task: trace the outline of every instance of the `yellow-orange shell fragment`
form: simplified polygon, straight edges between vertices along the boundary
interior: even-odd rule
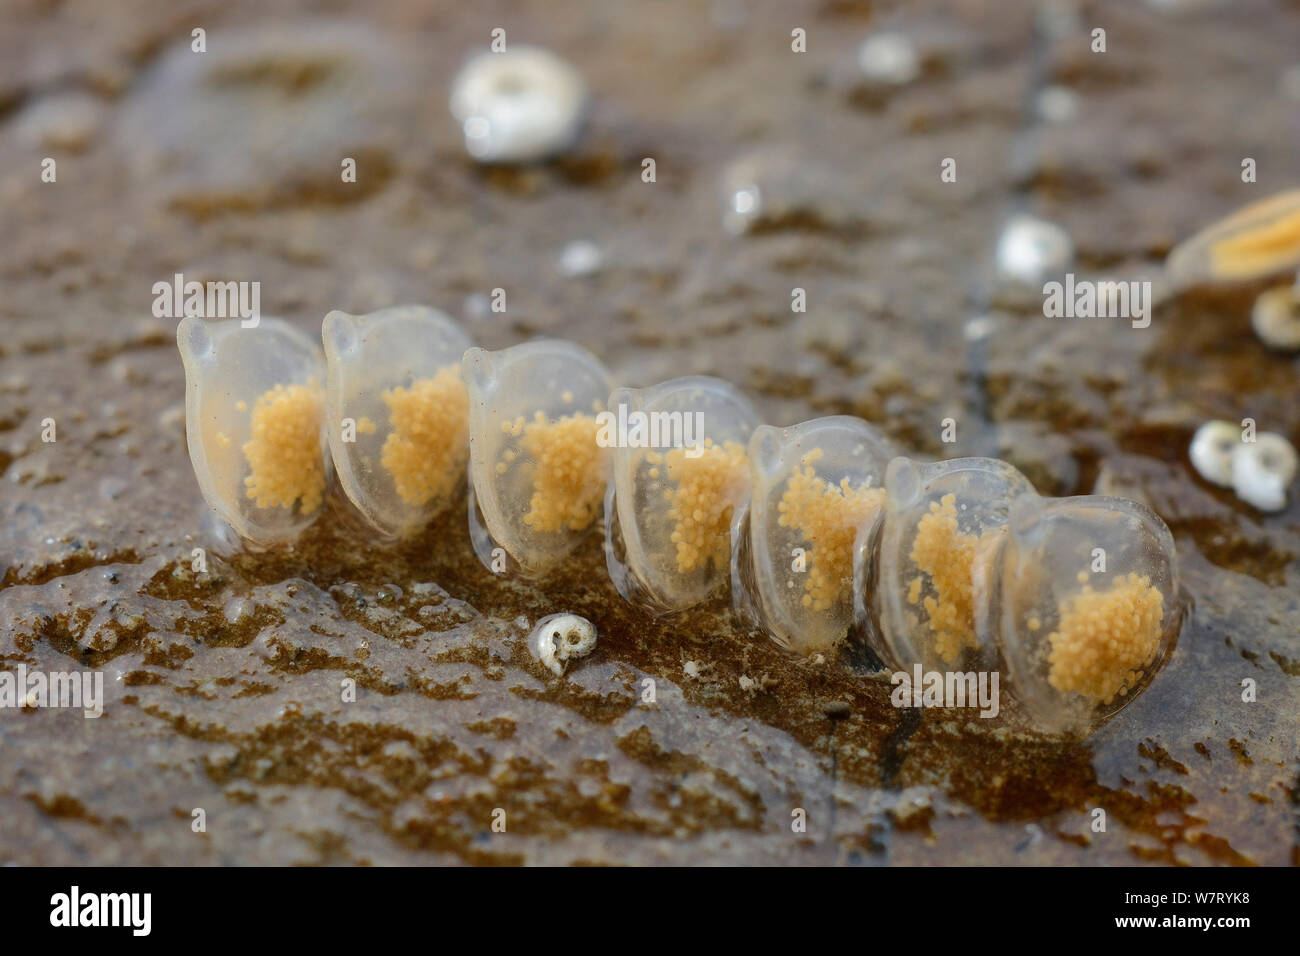
[[[1249,281],[1300,267],[1300,189],[1295,189],[1246,206],[1228,217],[1202,230],[1176,247],[1167,257],[1166,267],[1171,280],[1179,287],[1205,282]]]

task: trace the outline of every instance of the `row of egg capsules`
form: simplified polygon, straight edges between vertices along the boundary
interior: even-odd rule
[[[945,672],[1005,669],[1015,696],[1038,728],[1081,734],[1118,710],[1145,685],[1180,626],[1175,551],[1170,531],[1148,507],[1125,499],[1100,496],[1043,498],[1014,467],[981,457],[922,463],[902,456],[873,426],[857,418],[833,415],[783,429],[761,424],[746,397],[727,382],[697,375],[642,389],[612,388],[608,373],[590,352],[572,343],[542,339],[494,352],[476,348],[450,318],[428,307],[400,306],[358,317],[332,311],[323,322],[324,359],[314,341],[282,320],[263,318],[257,328],[186,318],[177,329],[187,380],[187,438],[196,475],[208,504],[245,540],[258,546],[290,541],[317,518],[333,472],[359,513],[384,536],[413,535],[454,501],[468,466],[470,534],[479,560],[499,571],[499,547],[520,574],[544,576],[605,517],[605,551],[610,577],[623,597],[661,613],[690,608],[728,588],[740,618],[798,654],[828,650],[853,630],[893,667]]]

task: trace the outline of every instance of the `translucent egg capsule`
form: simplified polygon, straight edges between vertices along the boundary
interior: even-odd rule
[[[239,319],[212,323],[188,316],[178,324],[177,339],[186,374],[186,434],[191,459],[204,499],[243,539],[261,546],[292,540],[318,517],[331,474],[324,424],[325,366],[318,344],[282,320],[263,317],[256,327],[243,328]]]
[[[883,478],[887,464],[896,453],[888,441],[866,422],[844,415],[812,420],[787,429],[763,425],[755,429],[749,445],[751,496],[748,508],[740,513],[733,527],[732,599],[738,613],[749,625],[759,627],[784,647],[804,654],[827,649],[845,637],[853,620],[853,584],[855,543],[860,527],[873,525],[884,504]]]
[[[398,537],[419,530],[462,490],[468,453],[468,395],[459,369],[462,356],[472,343],[450,318],[429,307],[400,305],[358,317],[337,311],[327,314],[321,330],[327,361],[326,407],[330,449],[342,489],[369,523],[383,533]]]
[[[924,464],[900,457],[889,463],[885,480],[886,504],[878,525],[864,530],[858,544],[855,612],[861,631],[894,666],[911,667],[920,662],[925,670],[994,669],[997,662],[996,642],[985,631],[981,609],[991,596],[990,561],[1004,538],[1011,505],[1019,496],[1036,494],[1027,479],[1011,465],[995,459],[967,458]]]
[[[1150,508],[1126,499],[1093,495],[1058,499],[1027,495],[1017,499],[1012,510],[1007,538],[992,566],[998,583],[989,611],[989,627],[996,629],[1012,692],[1037,726],[1050,732],[1081,733],[1131,701],[1164,656],[1181,624],[1175,546],[1169,530]]]
[[[686,608],[706,600],[729,581],[731,522],[748,498],[750,478],[747,445],[758,420],[748,400],[729,383],[709,377],[685,377],[644,389],[618,388],[610,396],[608,410],[602,414],[601,444],[613,446],[612,478],[605,499],[607,565],[611,579],[624,598],[663,612]]]
[[[471,347],[462,358],[462,375],[470,396],[470,528],[474,549],[485,566],[497,573],[507,570],[504,559],[507,554],[524,574],[540,575],[573,550],[599,519],[607,478],[610,451],[597,442],[598,416],[612,387],[605,369],[590,352],[572,343],[540,339],[496,352]]]

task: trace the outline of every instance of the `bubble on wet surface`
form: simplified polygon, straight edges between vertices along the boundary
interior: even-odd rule
[[[911,40],[906,34],[895,32],[881,32],[868,37],[860,45],[857,55],[857,63],[860,71],[868,80],[895,85],[903,85],[911,82],[919,76],[921,68],[920,58]]]
[[[1061,275],[1069,268],[1074,256],[1074,247],[1069,235],[1061,226],[1037,217],[1022,214],[1014,217],[1007,222],[998,238],[995,250],[996,269],[999,275],[1008,280],[1028,286],[1038,285],[1046,279]]]
[[[734,234],[742,233],[750,222],[756,221],[761,210],[761,191],[757,185],[750,183],[745,183],[735,187],[730,193],[728,213],[724,220],[728,231]]]
[[[565,245],[560,256],[558,266],[560,274],[566,277],[589,277],[599,271],[603,263],[603,254],[601,248],[595,243],[589,240],[574,240]]]
[[[1047,122],[1059,124],[1071,122],[1076,119],[1079,108],[1078,98],[1071,89],[1061,86],[1047,86],[1039,92],[1035,102],[1036,110],[1040,118]]]
[[[972,342],[977,342],[985,340],[995,333],[997,329],[997,321],[995,317],[988,315],[978,315],[970,318],[963,324],[963,335],[966,340]]]

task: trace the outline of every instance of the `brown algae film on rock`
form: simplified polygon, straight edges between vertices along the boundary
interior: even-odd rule
[[[461,373],[469,398],[470,499],[468,504],[471,538],[477,555],[486,567],[498,573],[505,570],[504,557],[509,556],[525,574],[542,575],[573,550],[596,525],[608,477],[609,451],[597,441],[599,415],[611,390],[607,372],[596,358],[576,344],[554,340],[537,340],[496,352],[471,347],[462,358]]]
[[[321,327],[328,368],[327,411],[330,450],[344,493],[371,525],[388,536],[413,535],[458,498],[464,485],[468,451],[469,397],[460,373],[460,359],[472,343],[449,317],[429,307],[405,305],[356,316],[336,311],[328,314]]]
[[[612,581],[625,598],[657,611],[679,610],[704,601],[725,587],[730,577],[731,524],[748,497],[750,476],[746,446],[758,419],[748,400],[729,383],[710,377],[690,376],[642,389],[618,388],[610,396],[607,411],[600,416],[600,444],[612,448],[612,480],[605,502],[607,567]]]
[[[752,492],[749,507],[736,529],[732,577],[733,601],[742,618],[766,631],[782,645],[805,654],[828,649],[846,636],[854,616],[855,557],[862,528],[874,526],[886,496],[881,487],[886,465],[895,453],[888,441],[868,424],[856,418],[835,416],[809,421],[787,429],[759,425],[749,444]]]
[[[1168,529],[1149,508],[1125,499],[1097,496],[1049,499],[1031,496],[1017,502],[1010,520],[1010,535],[994,564],[999,586],[994,612],[1000,631],[1002,652],[1015,692],[1040,728],[1078,733],[1122,707],[1151,674],[1175,636],[1181,619],[1174,543]]]
[[[256,326],[245,328],[238,319],[210,323],[188,316],[179,323],[176,336],[186,372],[186,420],[187,442],[197,481],[208,505],[245,540],[262,546],[292,540],[318,516],[331,475],[324,431],[324,361],[313,339],[281,320],[264,316]]]

